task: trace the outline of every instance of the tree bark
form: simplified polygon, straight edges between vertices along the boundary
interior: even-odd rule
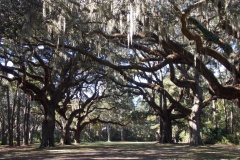
[[[81,141],[80,142],[81,135],[83,128],[84,127],[77,127],[76,131],[75,129],[74,132],[74,142],[75,144],[79,144]]]
[[[55,146],[54,143],[54,137],[55,121],[55,108],[52,106],[50,106],[46,107],[45,105],[45,112],[44,119],[42,123],[42,137],[41,141],[40,148],[50,147],[54,147]]]
[[[5,118],[4,113],[2,113],[3,117],[2,115],[2,119],[1,128],[2,128],[1,137],[2,138],[1,141],[1,145],[6,145],[7,144],[7,140],[6,129]]]
[[[80,143],[81,134],[83,130],[89,123],[90,122],[86,122],[82,123],[82,118],[79,118],[77,124],[76,129],[74,131],[74,143],[76,144]]]
[[[172,123],[170,118],[169,117],[167,118],[163,121],[163,143],[173,143],[172,134]]]
[[[24,112],[24,116],[23,129],[23,133],[24,131],[23,136],[23,145],[29,145],[29,124],[30,108],[30,104],[31,98],[30,100],[30,95],[26,95],[26,102]]]
[[[110,142],[111,142],[111,130],[110,132],[111,128],[110,130],[110,124],[108,122],[106,126],[107,134],[107,141]]]
[[[75,144],[79,144],[80,142],[80,138],[81,132],[82,131],[78,130],[74,132],[74,142]]]
[[[196,111],[193,111],[191,114],[189,122],[190,130],[190,145],[191,145],[195,146],[202,145],[202,142],[200,134],[200,113],[197,108],[198,108],[198,106],[196,103],[193,108],[193,110],[196,109]]]
[[[213,102],[213,120],[214,128],[217,129],[218,127],[218,123],[216,113],[217,108],[215,99]]]
[[[124,141],[125,140],[124,135],[124,127],[121,127],[121,131],[120,129],[121,135],[121,141]],[[100,137],[100,133],[99,136]],[[100,139],[101,138],[99,138],[99,139]]]
[[[223,99],[223,104],[224,112],[225,126],[225,130],[227,134],[229,132],[229,128],[228,117],[228,113],[225,101],[225,99]]]
[[[71,145],[71,140],[70,127],[68,124],[65,129],[65,133],[64,142],[65,145]]]
[[[234,107],[232,103],[231,110],[231,133],[233,134],[235,129],[234,128]]]
[[[17,114],[16,129],[16,135],[17,133],[16,138],[17,146],[20,146],[21,145],[20,138],[21,134],[20,127],[20,113],[21,101],[19,92],[17,89],[17,102],[18,100],[17,105]]]
[[[163,114],[161,120],[162,118],[162,132],[161,139],[162,143],[173,143],[172,134],[172,120],[170,116],[171,116],[171,112],[168,111],[167,105],[167,101],[166,96],[165,96],[161,94],[161,99],[160,97],[162,108]]]
[[[202,142],[202,141],[200,133],[200,126],[201,128],[200,122],[201,124],[200,119],[202,100],[202,91],[200,86],[199,85],[199,74],[196,70],[195,73],[195,84],[196,82],[195,88],[196,86],[195,90],[193,104],[192,111],[189,118],[190,136],[190,145],[196,146],[204,144]]]
[[[163,126],[163,120],[161,116],[160,116],[159,120],[160,120],[159,124],[160,122],[160,128],[159,135],[158,139],[159,137],[159,143],[163,143],[164,132],[162,131],[164,131]]]
[[[13,115],[13,109],[11,108],[10,99],[10,94],[9,87],[7,87],[7,100],[8,116],[8,140],[9,146],[13,146],[13,121],[12,117],[13,119],[12,113]]]
[[[70,121],[68,119],[67,122],[63,122],[62,125],[62,134],[61,143],[65,145],[71,145],[71,141],[70,130],[70,126],[72,122],[68,122]]]
[[[159,138],[159,143],[163,143],[164,141],[163,136],[164,138],[164,130],[163,123],[164,125],[163,120],[163,118],[160,114],[160,119],[159,117],[160,123]],[[159,101],[159,105],[162,110],[164,110],[164,107],[162,106],[166,105],[165,102],[166,100],[163,98],[167,98],[162,95],[164,94],[160,94]],[[163,80],[162,71],[160,70],[159,74],[160,73],[159,77],[160,77],[161,86],[164,87],[163,84]]]
[[[30,130],[30,136],[29,134],[30,144],[34,144],[34,140],[35,128],[33,126]]]

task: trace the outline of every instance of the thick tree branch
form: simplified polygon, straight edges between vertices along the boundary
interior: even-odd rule
[[[190,66],[196,68],[207,81],[210,89],[211,89],[213,93],[222,98],[231,99],[236,99],[240,97],[240,87],[237,85],[235,86],[221,85],[217,79],[211,71],[207,68],[206,68],[205,64],[201,63],[203,62],[197,58],[195,59],[193,55],[189,52],[184,49],[176,43],[172,41],[168,40],[166,43],[166,41],[162,41],[162,45],[175,52],[189,61]]]

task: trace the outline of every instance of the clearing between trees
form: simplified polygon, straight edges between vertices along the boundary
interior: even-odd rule
[[[24,159],[24,160],[29,159],[79,159],[152,159],[150,160],[159,159],[240,159],[240,147],[235,145],[208,145],[196,147],[189,146],[188,144],[161,144],[154,142],[99,142],[97,143],[84,143],[77,145],[58,146],[51,148],[42,149],[38,149],[37,146],[24,146],[12,148],[5,146],[0,146],[0,159],[15,159],[19,160]]]

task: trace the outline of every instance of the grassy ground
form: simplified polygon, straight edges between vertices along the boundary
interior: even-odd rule
[[[240,146],[226,145],[209,145],[197,147],[191,147],[186,144],[160,144],[153,142],[104,142],[98,143],[83,143],[78,145],[64,146],[57,146],[53,148],[49,148],[42,150],[38,149],[37,146],[23,146],[19,147],[11,148],[4,146],[0,146],[0,159],[14,159],[18,160],[35,159],[55,159],[59,160],[68,159],[87,159],[91,160],[96,159],[135,159],[149,160],[172,159],[240,159]]]

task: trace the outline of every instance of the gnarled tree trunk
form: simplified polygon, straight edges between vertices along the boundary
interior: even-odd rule
[[[89,123],[90,122],[86,122],[82,123],[81,117],[80,120],[78,120],[76,128],[74,131],[74,143],[76,144],[80,143],[81,134],[83,130]]]
[[[163,143],[173,143],[172,132],[172,122],[170,118],[169,117],[167,118],[163,121]]]
[[[81,134],[83,129],[81,126],[79,129],[78,127],[75,131],[74,129],[74,142],[75,144],[79,144],[81,142],[80,137],[81,139]]]
[[[195,76],[196,89],[194,94],[196,95],[194,97],[192,111],[189,118],[190,136],[190,145],[198,146],[203,144],[202,141],[200,133],[201,122],[200,119],[202,100],[202,91],[199,85],[199,72],[198,74],[196,71]]]
[[[200,114],[199,105],[197,104],[195,104],[192,109],[193,109],[192,113],[191,113],[189,121],[190,133],[190,144],[195,146],[200,145],[202,145],[202,142],[200,134]]]
[[[45,107],[45,112],[44,119],[42,123],[42,136],[40,148],[44,148],[50,146],[48,147],[52,147],[56,146],[54,144],[54,137],[55,121],[55,108],[52,106],[48,106],[50,107]]]
[[[171,112],[168,111],[167,105],[167,101],[166,96],[162,95],[161,94],[160,101],[160,106],[161,104],[163,114],[160,119],[160,136],[161,134],[160,142],[163,143],[173,143],[172,134],[172,120],[170,116],[171,116]]]
[[[67,145],[71,145],[71,137],[70,130],[70,126],[72,122],[69,122],[69,120],[66,122],[62,122],[62,131],[61,144]]]
[[[74,133],[74,142],[75,144],[79,144],[80,142],[81,131],[79,130],[75,130]]]

